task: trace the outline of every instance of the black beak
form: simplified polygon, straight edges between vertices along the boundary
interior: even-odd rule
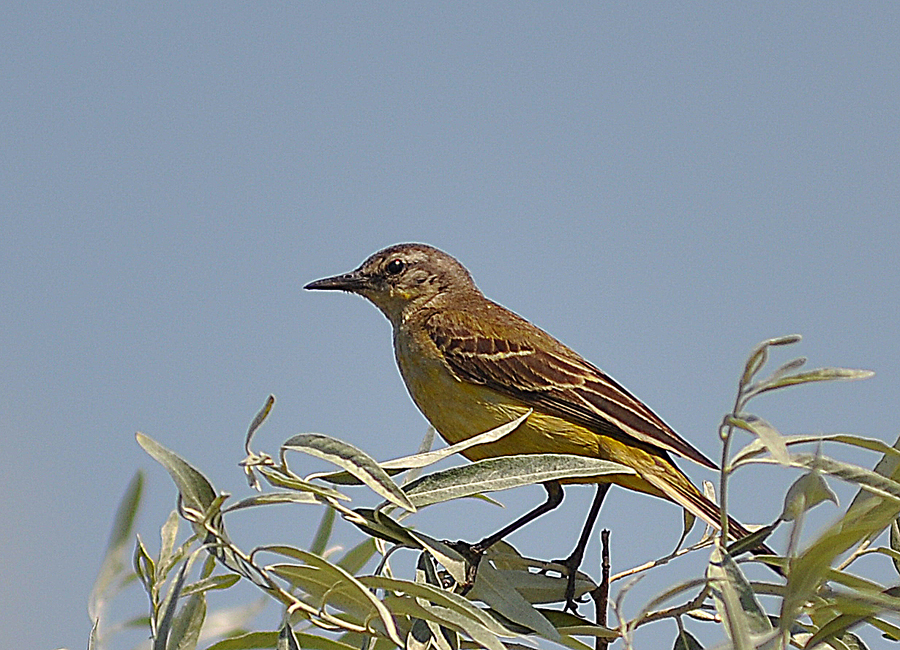
[[[340,290],[352,292],[357,292],[369,285],[367,278],[357,271],[353,271],[348,273],[326,278],[320,279],[307,284],[304,288],[310,290]]]

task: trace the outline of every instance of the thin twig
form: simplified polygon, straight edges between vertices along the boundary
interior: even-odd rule
[[[629,624],[630,629],[634,629],[651,622],[665,618],[679,617],[700,608],[709,595],[709,587],[704,587],[695,598],[683,604],[669,608],[647,613],[638,621],[634,621]]]
[[[676,558],[699,549],[709,546],[713,541],[712,537],[707,539],[703,539],[693,546],[682,548],[668,555],[658,559],[650,561],[623,571],[614,575],[610,578],[610,582],[614,582],[626,577],[646,571],[656,567],[664,565]]]
[[[601,531],[602,554],[601,565],[602,576],[600,584],[594,589],[590,593],[595,605],[595,620],[598,625],[606,627],[608,622],[607,614],[609,603],[610,567],[610,557],[609,544],[610,532],[607,528]],[[596,636],[595,643],[595,650],[607,650],[609,646],[610,640]]]
[[[872,542],[872,539],[867,539],[848,556],[837,568],[838,571],[843,571],[853,562],[861,556],[868,553],[868,549]]]

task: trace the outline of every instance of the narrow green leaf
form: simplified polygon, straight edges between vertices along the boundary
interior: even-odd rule
[[[768,377],[762,383],[773,381],[782,377],[802,367],[808,360],[804,357],[799,357],[785,363],[780,366]]]
[[[791,334],[773,338],[766,341],[767,346],[777,347],[795,344],[802,340],[802,336],[799,334]]]
[[[224,639],[208,647],[206,650],[255,650],[270,649],[275,646],[278,640],[279,632],[251,632],[248,633]],[[339,643],[339,647],[333,650],[359,650]]]
[[[736,557],[745,552],[757,549],[772,533],[781,524],[780,518],[771,524],[760,527],[752,531],[750,535],[729,543],[726,548],[728,552],[732,557]]]
[[[160,530],[160,546],[159,561],[160,565],[168,565],[173,555],[177,538],[179,526],[179,517],[177,511],[173,510],[170,514]]]
[[[884,498],[868,490],[859,489],[843,517],[825,531],[802,553],[791,562],[789,576],[782,605],[781,621],[793,621],[799,611],[823,582],[835,558],[867,539],[872,538],[891,524],[900,515],[900,501],[893,498]],[[895,454],[885,454],[876,466],[874,474],[889,481],[900,478],[900,458]],[[900,438],[893,447],[900,448]]]
[[[332,488],[320,485],[283,471],[279,468],[260,466],[258,470],[269,483],[275,487],[280,487],[321,496],[321,497],[344,501],[351,501],[350,497],[343,494]]]
[[[756,346],[751,352],[745,365],[745,368],[741,378],[741,385],[748,385],[752,379],[764,365],[767,360],[768,354],[767,349],[770,342],[764,341]]]
[[[365,576],[360,578],[361,582],[371,589],[380,589],[421,599],[446,609],[455,611],[463,616],[473,619],[497,636],[514,636],[514,634],[488,614],[474,605],[471,601],[457,594],[426,583],[420,583],[381,576]]]
[[[772,629],[771,623],[758,603],[751,586],[738,565],[717,540],[711,556],[707,571],[710,588],[717,610],[725,625],[726,632],[737,650],[749,650],[753,648],[753,636],[768,634]]]
[[[155,579],[156,567],[154,559],[150,555],[138,534],[136,541],[135,548],[132,559],[132,565],[136,574],[148,593],[150,593],[150,588]]]
[[[891,556],[896,572],[900,575],[900,519],[896,519],[891,523],[890,538],[890,549],[897,554]]]
[[[456,630],[469,636],[478,646],[492,650],[507,650],[507,646],[503,644],[497,636],[478,621],[454,610],[418,601],[414,598],[393,596],[387,596],[384,600],[386,606],[396,615],[403,615],[428,621],[433,621]]]
[[[573,635],[582,636],[590,636],[612,641],[620,637],[620,633],[616,630],[590,623],[583,618],[558,609],[536,608],[557,630],[564,638],[563,644],[567,645],[564,637]]]
[[[546,566],[547,562],[543,560],[534,559],[523,557],[514,546],[505,540],[500,540],[484,551],[484,557],[489,559],[499,570],[533,569],[537,571],[543,570]]]
[[[748,396],[755,396],[769,391],[806,383],[841,380],[859,380],[868,378],[874,375],[874,372],[867,370],[840,368],[820,368],[812,370],[783,376],[776,378],[771,381],[762,383],[748,392]]]
[[[205,513],[216,497],[216,493],[213,487],[204,475],[176,454],[144,434],[137,432],[136,438],[139,445],[168,471],[180,492],[184,505],[189,508]]]
[[[356,575],[368,562],[373,557],[377,550],[374,539],[367,538],[349,550],[343,556],[336,564],[352,575]]]
[[[676,548],[680,548],[688,536],[695,525],[698,518],[692,513],[685,509],[682,509],[682,532]]]
[[[285,620],[279,632],[276,650],[301,650],[301,647],[288,620]]]
[[[516,570],[502,570],[506,582],[511,586],[531,605],[563,602],[566,597],[568,578],[562,575],[557,576],[546,573],[535,573],[522,569]],[[598,586],[587,575],[577,571],[575,583],[575,599],[579,598]]]
[[[791,632],[790,639],[791,644],[797,647],[812,650],[812,648],[808,645],[809,641],[813,637],[813,633],[816,629],[816,625],[808,626],[808,629],[800,629],[795,633]],[[840,639],[831,639],[827,645],[823,646],[819,646],[814,650],[859,650],[857,649],[852,649]],[[796,623],[791,627],[798,627]]]
[[[382,468],[391,476],[410,470],[415,470],[431,465],[471,447],[496,441],[514,431],[533,411],[529,409],[526,413],[510,422],[442,449],[431,451],[422,451],[416,454],[379,463]],[[362,483],[346,471],[323,474],[314,474],[314,478],[341,485],[352,485]],[[415,478],[412,471],[406,483],[412,482]]]
[[[847,594],[836,594],[833,600],[833,609],[841,613],[833,617],[818,630],[807,643],[807,647],[812,648],[821,643],[838,639],[847,642],[846,635],[850,629],[870,617],[883,611],[895,612],[900,611],[900,599],[891,597],[887,592],[897,593],[900,588],[894,588],[881,593],[869,592],[865,594],[858,592]]]
[[[95,650],[98,646],[99,622],[99,617],[93,619],[93,620],[89,636],[88,650]]]
[[[673,645],[673,650],[703,650],[703,647],[695,637],[681,627]]]
[[[814,443],[835,442],[894,456],[900,457],[900,450],[895,449],[880,440],[845,434],[830,434],[826,435],[804,435],[782,436],[788,447],[799,444]],[[759,440],[753,440],[737,453],[732,460],[732,467],[736,467],[750,459],[764,452],[766,446]]]
[[[464,584],[467,579],[467,568],[468,564],[465,558],[458,552],[447,544],[420,533],[409,531],[411,536],[437,561],[443,566],[454,580],[459,584]]]
[[[322,502],[311,493],[299,492],[271,492],[265,494],[255,495],[243,499],[222,510],[226,513],[247,508],[280,504],[321,504]]]
[[[364,482],[359,479],[348,471],[341,470],[333,472],[317,472],[306,476],[306,480],[313,481],[323,481],[333,485],[344,486],[357,486],[364,485]],[[401,474],[405,470],[399,469],[385,469],[386,474],[391,477]]]
[[[193,594],[183,605],[173,621],[167,644],[168,650],[195,650],[206,615],[206,602],[204,594]]]
[[[815,506],[824,501],[830,501],[838,505],[837,496],[831,489],[818,471],[811,471],[798,478],[790,487],[785,497],[781,519],[785,521],[792,521]]]
[[[198,539],[198,535],[192,535],[178,546],[170,551],[164,559],[160,558],[157,563],[155,577],[157,582],[162,582],[174,568],[182,562],[188,555]],[[170,519],[172,515],[170,512]]]
[[[459,453],[471,447],[497,441],[515,430],[532,414],[533,410],[529,409],[524,414],[505,424],[477,435],[445,448],[387,461],[380,465],[385,469],[395,469],[403,471],[410,469],[424,467],[435,463],[454,454]]]
[[[380,618],[385,628],[386,633],[392,641],[402,645],[396,626],[388,611],[374,595],[356,578],[337,565],[333,564],[321,557],[306,551],[283,545],[262,546],[256,550],[269,552],[300,560],[309,565],[335,578],[341,587],[354,594],[358,594],[367,600]]]
[[[900,585],[886,589],[878,583],[840,569],[829,569],[827,576],[828,580],[849,588],[863,597],[871,596],[877,602],[883,604],[886,608],[900,612],[900,602],[897,598],[900,594]]]
[[[900,476],[890,478],[877,470],[873,471],[848,463],[841,462],[822,456],[799,455],[795,457],[798,462],[811,468],[824,472],[851,483],[859,485],[863,492],[874,498],[885,498],[896,503],[900,501],[900,483],[896,482]],[[855,497],[854,502],[859,500]]]
[[[437,433],[433,426],[427,428],[426,433],[417,450],[417,454],[422,454],[431,452]],[[423,468],[417,467],[409,470],[403,480],[401,485],[411,482],[420,476]],[[394,476],[394,470],[384,468],[390,474]],[[383,469],[384,465],[382,462]]]
[[[117,508],[107,545],[107,550],[113,550],[125,545],[129,545],[133,534],[135,520],[139,509],[143,493],[144,477],[142,471],[136,471],[127,487]]]
[[[439,577],[436,563],[431,554],[426,551],[421,551],[417,554],[415,576],[414,580],[415,584],[426,584],[442,588],[444,583]]]
[[[275,396],[270,394],[266,400],[263,406],[253,419],[248,429],[245,440],[245,450],[248,456],[252,454],[250,447],[251,441],[256,432],[268,416],[275,404]]]
[[[306,650],[359,650],[354,646],[349,646],[336,640],[319,635],[295,631],[294,634],[302,648]]]
[[[900,454],[894,453],[885,453],[876,466],[873,473],[896,483],[900,480]],[[850,505],[850,510],[866,501],[879,499],[879,496],[863,490],[860,490],[855,496]],[[900,451],[900,438],[898,438],[892,447],[896,451]]]
[[[236,584],[240,579],[240,575],[230,574],[224,574],[205,578],[189,584],[185,586],[182,592],[183,596],[199,593],[204,593],[211,590],[224,590]]]
[[[205,561],[200,573],[200,578],[205,579],[209,578],[216,567],[216,560],[214,556],[210,555]]]
[[[349,472],[378,494],[392,503],[414,513],[416,509],[402,490],[378,464],[373,458],[353,445],[322,434],[298,434],[288,439],[282,446],[282,463],[285,451],[291,450],[303,452],[330,462]]]
[[[167,650],[168,644],[169,633],[175,618],[177,602],[184,584],[189,562],[183,563],[162,604],[162,608],[163,614],[156,627],[156,634],[153,645],[154,650]]]
[[[895,625],[876,617],[873,617],[867,620],[868,623],[880,631],[881,631],[886,639],[897,642],[900,641],[900,626]]]
[[[801,335],[788,335],[765,340],[756,345],[751,352],[746,363],[744,372],[741,379],[741,385],[747,385],[763,366],[767,360],[769,347],[793,344],[801,340]]]
[[[149,615],[139,615],[124,621],[121,625],[121,629],[127,629],[140,630],[144,632],[149,629],[151,624]]]
[[[764,420],[755,416],[749,415],[742,418],[731,416],[725,418],[728,424],[749,432],[759,438],[762,443],[776,461],[783,465],[789,465],[790,457],[783,437],[777,430]]]
[[[368,534],[391,543],[414,548],[421,548],[420,543],[411,535],[410,531],[382,511],[368,508],[357,508],[352,511],[353,517],[343,513],[342,517]]]
[[[293,588],[306,593],[304,600],[317,607],[326,611],[337,610],[344,613],[343,617],[358,625],[362,625],[369,619],[378,615],[370,596],[366,596],[362,591],[347,583],[330,571],[316,566],[296,564],[279,563],[266,566],[267,570],[282,579],[290,582]]]
[[[900,483],[894,478],[887,478],[879,472],[870,470],[848,463],[817,454],[793,454],[787,466],[818,471],[859,486],[862,492],[874,498],[883,499],[900,504]],[[768,464],[776,461],[766,458],[745,459],[744,464]]]
[[[88,614],[92,621],[98,619],[106,600],[115,584],[123,578],[126,570],[126,554],[130,545],[134,529],[134,524],[140,505],[143,489],[143,474],[138,470],[130,481],[117,508],[101,567],[91,592],[88,604]]]
[[[432,635],[431,629],[426,621],[422,619],[413,619],[411,627],[406,639],[406,643],[405,650],[427,650],[432,641],[437,644],[442,635]]]
[[[419,507],[485,492],[490,492],[558,479],[616,474],[634,474],[634,470],[620,464],[588,457],[562,454],[524,454],[492,458],[428,474],[407,485],[405,489],[411,501]]]
[[[504,617],[515,623],[524,626],[550,640],[561,641],[560,635],[547,619],[520,595],[506,579],[504,573],[499,571],[489,562],[481,562],[478,567],[473,586],[468,595],[472,599],[481,600]]]
[[[326,507],[309,550],[316,555],[323,555],[326,549],[332,533],[336,512],[333,508]]]
[[[433,640],[433,645],[439,650],[459,650],[460,642],[460,633],[453,629],[438,623],[431,621],[423,621],[420,619],[415,619],[417,622],[421,620],[429,630],[431,639]]]

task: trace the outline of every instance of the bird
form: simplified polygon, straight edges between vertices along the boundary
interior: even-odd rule
[[[673,430],[645,404],[605,372],[537,326],[483,295],[467,269],[451,255],[426,244],[406,243],[390,246],[371,255],[353,271],[311,282],[304,287],[310,290],[339,290],[359,295],[373,303],[391,322],[396,363],[413,402],[446,442],[453,444],[509,422],[531,410],[531,414],[515,431],[494,442],[468,448],[461,453],[471,461],[510,455],[552,453],[584,456],[618,462],[634,471],[562,482],[596,482],[597,488],[585,526],[573,553],[561,563],[568,569],[566,608],[574,609],[575,574],[607,490],[613,484],[672,501],[716,529],[721,529],[721,514],[716,504],[704,496],[672,459],[674,455],[715,470],[716,464]],[[545,482],[547,501],[470,548],[477,555],[526,523],[558,506],[564,497],[560,481]],[[739,539],[750,533],[733,519],[729,525],[730,536]]]

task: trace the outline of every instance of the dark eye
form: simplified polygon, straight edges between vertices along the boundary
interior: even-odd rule
[[[393,259],[386,265],[385,269],[389,275],[396,275],[400,273],[404,270],[405,266],[404,262],[400,259]]]

